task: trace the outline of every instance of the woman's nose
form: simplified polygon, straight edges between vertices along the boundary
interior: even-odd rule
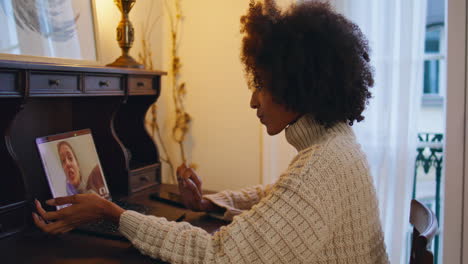
[[[258,100],[257,95],[258,97],[257,93],[259,92],[255,91],[254,91],[251,96],[250,105],[251,108],[256,109],[258,108]]]

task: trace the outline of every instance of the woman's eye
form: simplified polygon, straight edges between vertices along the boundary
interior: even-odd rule
[[[249,89],[252,93],[261,91],[261,88],[259,87],[249,87]]]

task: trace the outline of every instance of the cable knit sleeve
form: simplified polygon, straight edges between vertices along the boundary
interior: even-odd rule
[[[232,221],[233,217],[240,214],[245,210],[249,210],[252,206],[256,204],[264,197],[268,194],[272,187],[272,185],[268,185],[264,186],[260,185],[249,187],[236,191],[228,190],[209,195],[204,195],[203,197],[209,200],[218,206],[222,208],[226,209],[223,218],[227,220]]]
[[[232,223],[222,228],[212,236],[205,231],[186,223],[169,222],[163,218],[143,215],[132,211],[127,211],[120,217],[120,231],[144,254],[173,263],[304,263],[313,258],[322,248],[329,239],[330,234],[329,230],[330,220],[319,196],[304,188],[302,182],[296,179],[279,180],[268,195],[249,210],[234,218]]]

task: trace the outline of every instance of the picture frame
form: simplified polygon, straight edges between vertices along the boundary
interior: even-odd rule
[[[23,61],[45,63],[102,66],[101,50],[95,0],[44,0],[40,1],[14,0],[0,1],[0,31],[5,32],[10,35],[10,41],[7,37],[0,39],[0,60]],[[11,34],[16,42],[16,50],[14,41],[11,41]],[[31,16],[32,12],[37,16]]]

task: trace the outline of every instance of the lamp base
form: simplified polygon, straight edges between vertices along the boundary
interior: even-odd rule
[[[126,55],[122,55],[112,63],[106,65],[106,66],[113,67],[117,67],[134,68],[138,68],[143,69],[144,67],[145,66],[139,63],[130,56]]]

